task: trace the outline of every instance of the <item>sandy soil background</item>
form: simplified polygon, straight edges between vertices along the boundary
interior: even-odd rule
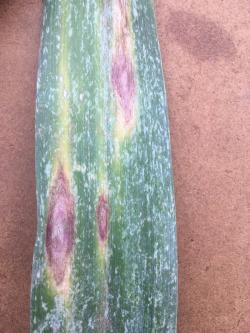
[[[250,109],[250,0],[155,0],[161,49],[168,92],[177,210],[179,257],[179,333],[250,333]],[[32,255],[36,226],[34,156],[34,112],[36,75],[40,30],[42,2],[37,0],[0,0],[0,213],[0,333],[27,333],[29,325],[29,297]]]

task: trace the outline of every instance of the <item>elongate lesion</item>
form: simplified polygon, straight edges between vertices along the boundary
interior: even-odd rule
[[[53,184],[50,190],[48,208],[46,234],[46,251],[50,272],[57,287],[62,286],[66,279],[70,256],[73,250],[74,242],[74,230],[75,218],[74,199],[70,189],[70,184],[62,165],[59,165]]]
[[[135,85],[134,70],[133,65],[131,59],[127,55],[123,47],[121,47],[113,60],[112,73],[112,81],[113,87],[116,93],[121,107],[123,111],[123,115],[125,124],[128,125],[132,119],[134,110],[133,111],[134,106],[135,92]]]
[[[134,38],[132,29],[131,14],[131,2],[128,0],[114,0],[112,9],[113,13],[113,40],[112,55],[111,78],[112,87],[113,89],[117,107],[116,116],[116,135],[122,138],[132,131],[130,130],[135,127],[137,103],[136,98],[137,85],[135,60],[134,53]]]
[[[98,234],[99,242],[103,245],[106,241],[108,237],[108,229],[109,213],[109,209],[107,196],[105,194],[101,194],[98,199],[98,201],[96,209],[96,218],[97,222]]]

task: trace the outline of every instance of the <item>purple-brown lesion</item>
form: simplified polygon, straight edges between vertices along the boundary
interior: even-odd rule
[[[62,164],[58,168],[56,176],[49,194],[49,199],[47,219],[46,236],[46,252],[48,260],[48,263],[57,286],[59,286],[64,280],[70,255],[73,249],[74,241],[74,225],[75,221],[74,200],[73,195],[71,194],[69,181],[65,173]]]
[[[114,39],[111,72],[111,79],[112,85],[116,98],[119,109],[118,110],[118,116],[120,124],[126,128],[130,128],[134,123],[135,108],[136,88],[135,67],[133,57],[133,39],[130,21],[131,21],[130,14],[130,7],[127,0],[114,0],[113,15],[114,19],[113,23]]]
[[[96,209],[96,217],[98,233],[99,238],[101,243],[104,244],[107,239],[108,235],[108,231],[109,211],[108,201],[107,197],[103,194],[101,194],[98,199],[98,201]]]
[[[135,78],[133,65],[131,60],[124,50],[125,49],[121,49],[113,59],[112,70],[112,84],[115,92],[118,98],[120,106],[121,106],[125,124],[128,124],[131,120],[133,116],[133,112],[135,95]]]

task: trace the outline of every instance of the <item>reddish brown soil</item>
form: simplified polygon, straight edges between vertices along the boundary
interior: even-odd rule
[[[177,209],[179,255],[179,333],[250,333],[250,119],[250,0],[179,0],[155,0],[157,20],[168,94]],[[37,0],[0,0],[0,210],[1,214],[0,227],[0,333],[27,333],[29,325],[29,296],[32,255],[36,226],[34,155],[34,118],[35,90],[42,2]]]

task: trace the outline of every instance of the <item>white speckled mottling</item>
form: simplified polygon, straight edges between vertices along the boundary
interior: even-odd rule
[[[100,1],[56,0],[44,0],[43,30],[41,40],[40,62],[37,83],[36,122],[36,138],[37,210],[38,228],[33,261],[31,306],[31,333],[57,332],[62,333],[176,333],[177,267],[175,209],[172,174],[171,149],[166,111],[167,104],[153,10],[151,0],[104,0]],[[45,236],[48,202],[52,179],[58,163],[62,163],[70,180],[70,187],[75,199],[76,216],[74,248],[69,266],[69,278],[65,294],[57,289],[49,273],[45,247]],[[111,79],[112,61],[120,38],[125,30],[126,34],[125,50],[133,65],[136,91],[133,107],[136,115],[132,131],[117,125],[117,116],[119,112],[119,100],[113,90]],[[96,205],[101,194],[107,196],[109,212],[108,239],[104,246],[99,244],[96,220]]]

